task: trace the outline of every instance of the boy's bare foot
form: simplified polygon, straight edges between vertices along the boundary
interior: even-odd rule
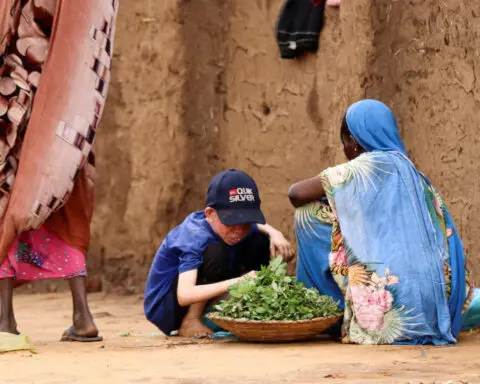
[[[186,337],[205,337],[213,335],[213,331],[208,328],[202,323],[200,319],[192,318],[193,319],[184,318],[181,325],[180,329],[178,331],[179,336]]]

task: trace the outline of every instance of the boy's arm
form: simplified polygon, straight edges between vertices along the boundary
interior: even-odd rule
[[[178,301],[181,306],[188,306],[195,303],[204,302],[221,295],[227,292],[229,286],[239,281],[243,276],[215,283],[202,285],[196,285],[198,270],[194,269],[186,272],[180,273],[179,276],[177,291],[177,297]],[[254,273],[250,271],[249,276],[254,277]]]
[[[270,257],[273,258],[279,253],[286,262],[292,259],[294,255],[294,251],[291,245],[281,232],[274,228],[268,224],[257,224],[258,229],[269,237],[270,241]]]

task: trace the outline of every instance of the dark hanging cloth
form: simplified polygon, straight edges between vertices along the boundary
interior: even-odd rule
[[[326,0],[286,0],[277,23],[276,37],[280,50],[281,57],[287,59],[291,59],[299,57],[308,52],[316,52],[318,48],[319,35],[324,23],[324,13]]]

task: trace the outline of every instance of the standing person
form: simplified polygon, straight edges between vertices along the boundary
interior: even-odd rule
[[[296,210],[296,230],[299,247],[297,279],[343,302],[345,310],[342,333],[344,343],[373,344],[440,344],[454,343],[461,329],[467,329],[480,325],[480,295],[468,278],[462,242],[448,210],[439,194],[428,179],[418,171],[408,157],[398,131],[396,117],[386,105],[376,100],[363,100],[349,107],[342,122],[340,136],[348,162],[328,169],[313,177],[296,183],[290,188],[289,197]]]
[[[229,286],[235,283],[247,275],[254,276],[254,271],[269,263],[270,258],[280,253],[287,261],[293,256],[293,250],[290,244],[279,231],[267,224],[260,208],[260,199],[257,186],[253,179],[242,171],[231,169],[218,174],[213,178],[208,187],[205,210],[192,213],[166,236],[155,256],[147,279],[144,306],[147,319],[157,326],[166,336],[178,329],[179,335],[187,337],[212,335],[212,331],[203,324],[201,319],[208,302],[226,293]]]
[[[58,278],[69,279],[73,302],[73,324],[63,333],[62,341],[100,341],[101,339],[88,306],[85,281],[86,271],[85,257],[90,240],[90,223],[93,211],[94,157],[91,149],[101,115],[108,86],[117,2],[110,0],[57,1],[35,0],[3,0],[0,6],[0,279],[0,332],[19,333],[13,310],[13,287],[27,281]]]

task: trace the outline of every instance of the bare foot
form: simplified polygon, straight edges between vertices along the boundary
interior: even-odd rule
[[[85,314],[74,314],[73,319],[73,325],[72,329],[76,334],[87,337],[94,337],[98,336],[99,331],[94,322],[93,318],[90,313]]]
[[[73,326],[67,329],[63,334],[60,341],[95,342],[102,341],[104,338],[98,335],[98,330],[93,321],[91,315],[84,316],[74,315]]]
[[[178,332],[179,336],[186,337],[205,337],[213,335],[213,331],[208,328],[202,323],[200,319],[193,318],[191,319],[184,318],[182,322],[181,326]]]
[[[15,320],[7,319],[6,320],[0,319],[0,332],[4,332],[18,335],[19,333],[17,329],[17,325]]]

